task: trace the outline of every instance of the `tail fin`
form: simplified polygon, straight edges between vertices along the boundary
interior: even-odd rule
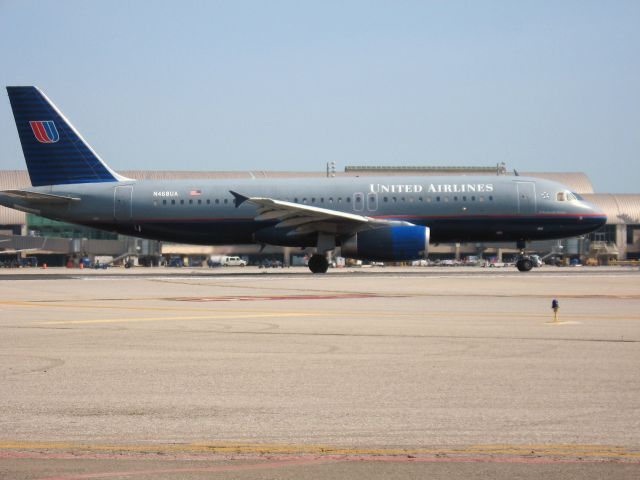
[[[37,186],[82,183],[113,182],[127,179],[118,175],[105,164],[49,99],[37,88],[33,86],[7,87],[9,97],[32,185]]]

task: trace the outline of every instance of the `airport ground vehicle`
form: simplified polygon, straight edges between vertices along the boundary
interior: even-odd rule
[[[222,258],[222,266],[239,266],[243,267],[247,265],[247,262],[243,259],[237,256],[227,256]]]

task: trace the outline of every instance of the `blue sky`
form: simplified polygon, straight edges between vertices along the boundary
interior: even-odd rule
[[[398,1],[306,2],[296,1],[124,2],[0,0],[0,83],[4,85],[39,85],[113,169],[254,170],[323,170],[327,161],[335,161],[340,170],[346,165],[494,165],[499,162],[522,171],[586,171],[599,192],[639,192],[640,166],[640,1]],[[6,93],[0,103],[0,169],[25,168]]]

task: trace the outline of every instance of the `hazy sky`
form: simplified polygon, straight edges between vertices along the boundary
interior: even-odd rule
[[[522,171],[585,171],[599,192],[640,192],[640,1],[384,1],[230,1],[226,2],[74,1],[0,0],[0,85],[36,85],[43,89],[113,169],[254,170],[323,170],[327,161],[335,161],[340,170],[346,165],[494,165],[499,162]],[[0,103],[0,169],[22,169],[24,163],[6,91]]]

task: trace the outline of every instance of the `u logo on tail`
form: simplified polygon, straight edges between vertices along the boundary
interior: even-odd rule
[[[56,143],[59,139],[59,135],[54,122],[49,120],[50,121],[30,121],[29,123],[34,134],[39,143]]]
[[[66,184],[129,181],[108,167],[50,100],[35,86],[8,86],[7,89],[30,178],[33,186],[61,185]]]

